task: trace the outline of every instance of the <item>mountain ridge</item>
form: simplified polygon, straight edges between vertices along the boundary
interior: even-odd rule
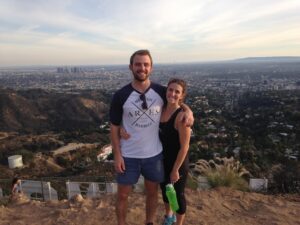
[[[263,57],[248,57],[235,59],[232,61],[251,61],[255,62],[263,61],[261,62],[272,61],[280,61],[284,62],[291,61],[300,61],[300,56],[267,56]]]
[[[80,95],[76,93],[63,93],[38,89],[34,90],[25,90],[17,91],[8,89],[0,89],[0,131],[34,132],[40,132],[62,130],[70,130],[94,128],[101,123],[108,109],[104,94],[100,91],[81,92]]]

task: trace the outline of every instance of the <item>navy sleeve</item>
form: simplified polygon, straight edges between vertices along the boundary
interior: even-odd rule
[[[152,83],[151,85],[153,90],[159,94],[162,99],[163,99],[165,105],[167,103],[166,96],[166,92],[167,88],[166,87],[156,83]]]
[[[110,121],[113,125],[117,125],[118,126],[121,124],[122,120],[123,110],[123,106],[126,101],[131,93],[132,93],[133,89],[130,83],[119,90],[115,93],[111,102],[110,109],[109,113]]]
[[[122,116],[123,110],[122,104],[120,102],[121,98],[120,100],[119,93],[121,92],[116,92],[113,97],[113,98],[111,102],[109,114],[110,118],[110,122],[114,125],[120,125],[122,120]]]

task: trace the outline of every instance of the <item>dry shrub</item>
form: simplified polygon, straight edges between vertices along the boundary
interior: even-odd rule
[[[247,191],[248,189],[248,184],[245,178],[250,178],[250,173],[243,166],[240,162],[235,160],[233,157],[229,158],[221,158],[217,157],[213,160],[206,161],[202,159],[197,161],[195,164],[191,165],[191,169],[194,175],[199,176],[197,175],[202,175],[206,176],[211,187],[218,187],[222,186],[231,187],[238,190]]]

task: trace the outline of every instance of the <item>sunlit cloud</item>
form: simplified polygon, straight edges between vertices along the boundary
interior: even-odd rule
[[[227,59],[240,57],[257,56],[299,55],[300,49],[300,13],[300,1],[296,0],[283,1],[279,0],[268,0],[264,1],[252,0],[239,1],[233,0],[218,1],[214,0],[156,0],[143,2],[138,0],[119,1],[115,0],[88,0],[84,1],[76,0],[29,0],[25,1],[17,0],[1,0],[0,11],[0,66],[10,65],[39,64],[94,64],[100,61],[104,63],[127,63],[129,55],[136,49],[147,48],[151,50],[159,62],[201,61]]]

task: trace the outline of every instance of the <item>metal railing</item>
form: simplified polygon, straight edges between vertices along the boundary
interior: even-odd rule
[[[29,198],[35,200],[45,201],[46,200],[54,200],[69,199],[76,194],[80,194],[84,197],[90,198],[97,197],[104,193],[115,193],[117,189],[117,186],[114,180],[108,180],[107,177],[86,177],[48,177],[40,178],[37,180],[22,180],[19,186],[19,190]],[[0,179],[0,198],[11,195],[11,187],[12,179]]]

